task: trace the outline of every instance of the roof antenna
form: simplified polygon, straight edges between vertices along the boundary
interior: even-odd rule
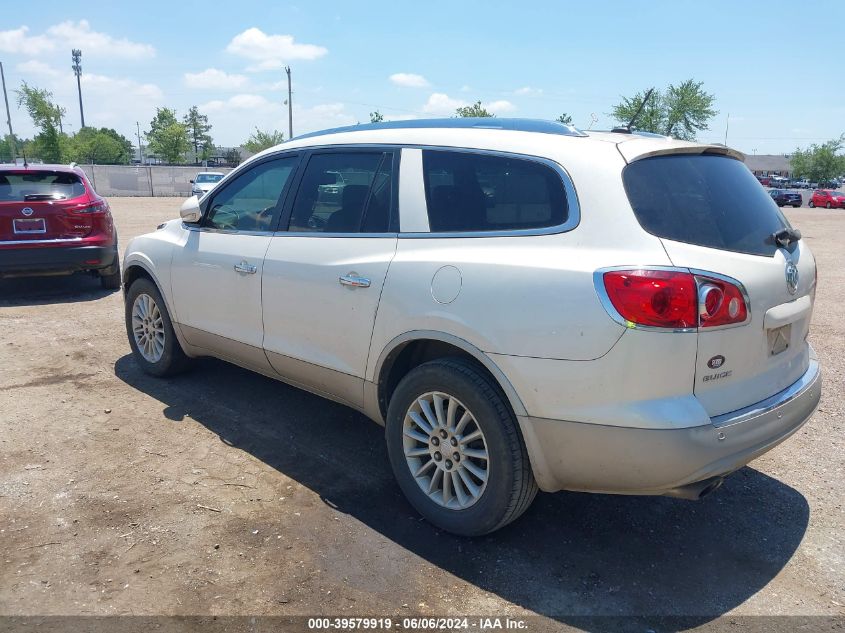
[[[653,92],[655,88],[651,87],[646,93],[639,107],[629,122],[625,126],[613,128],[611,132],[632,134],[632,126],[637,120]]]
[[[22,148],[23,161],[24,159],[23,166],[24,168],[28,168],[28,162],[26,156],[25,150],[23,149]]]

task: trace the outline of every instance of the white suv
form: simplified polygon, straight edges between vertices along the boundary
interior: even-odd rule
[[[181,217],[129,243],[124,260],[126,326],[134,356],[146,372],[163,377],[183,368],[189,356],[215,356],[353,407],[386,427],[387,450],[397,481],[411,503],[431,522],[454,533],[476,535],[493,531],[520,516],[540,489],[698,498],[718,487],[723,478],[793,434],[816,410],[821,388],[819,365],[807,339],[816,285],[815,263],[809,249],[733,150],[648,135],[584,132],[557,123],[506,119],[454,119],[363,125],[303,136],[257,155],[230,174],[201,200],[188,199]]]

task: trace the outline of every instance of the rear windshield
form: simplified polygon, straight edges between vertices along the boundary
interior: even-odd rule
[[[74,198],[85,194],[85,188],[79,177],[73,173],[40,171],[29,171],[25,173],[0,173],[0,202],[16,202],[46,200],[57,200]]]
[[[198,174],[195,181],[197,183],[215,183],[220,181],[223,177],[223,175],[217,174]]]
[[[646,231],[658,237],[723,250],[759,255],[773,256],[777,249],[772,234],[790,225],[771,198],[744,164],[738,160],[724,156],[676,154],[642,159],[629,164],[623,171],[623,180],[628,197],[639,222]]]

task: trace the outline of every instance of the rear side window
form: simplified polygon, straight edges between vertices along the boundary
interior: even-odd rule
[[[76,174],[64,172],[34,171],[29,171],[25,173],[0,173],[0,202],[17,202],[47,200],[58,200],[75,198],[85,194],[85,187],[81,180]]]
[[[503,156],[435,150],[423,150],[423,166],[430,232],[468,232],[536,229],[562,225],[568,218],[567,200],[561,177],[554,169],[540,162]]]
[[[749,254],[772,256],[778,248],[771,236],[789,225],[771,197],[742,162],[729,157],[713,155],[678,155],[647,158],[630,163],[623,171],[624,186],[635,214],[641,226],[654,236],[706,247]]]
[[[338,233],[383,233],[389,231],[392,204],[393,156],[391,152],[339,152],[315,154],[311,157],[301,180],[291,214],[289,232]]]

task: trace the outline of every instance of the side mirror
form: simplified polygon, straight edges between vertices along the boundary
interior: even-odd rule
[[[180,216],[185,223],[196,223],[200,221],[202,213],[199,204],[199,200],[197,196],[190,196],[182,205],[180,209]]]
[[[189,183],[193,184],[195,182],[194,179],[190,179],[189,182]]]

